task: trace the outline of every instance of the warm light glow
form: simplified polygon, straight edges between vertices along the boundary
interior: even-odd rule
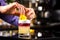
[[[32,29],[30,29],[30,33],[34,33],[34,30]]]

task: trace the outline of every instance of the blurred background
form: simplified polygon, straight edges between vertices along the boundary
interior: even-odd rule
[[[32,20],[31,26],[30,29],[31,27],[30,32],[31,36],[31,40],[34,39],[34,40],[37,39],[35,40],[41,39],[45,39],[58,38],[60,37],[60,29],[59,31],[60,27],[60,8],[59,3],[60,5],[59,1],[60,2],[59,0],[5,0],[6,2],[6,4],[8,4],[12,2],[16,2],[15,1],[29,8],[33,8],[37,17],[36,18]],[[16,38],[15,34],[16,36],[18,32],[18,28],[15,26],[4,21],[5,20],[0,19],[0,30],[1,28],[0,32],[0,36],[10,37],[14,37],[15,36]]]

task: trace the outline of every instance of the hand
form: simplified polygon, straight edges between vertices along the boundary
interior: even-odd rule
[[[28,19],[32,19],[37,17],[36,16],[33,8],[26,8],[26,17],[27,15]]]
[[[36,17],[34,10],[31,8],[27,8],[20,4],[16,2],[12,2],[14,3],[11,3],[5,6],[1,6],[0,9],[2,13],[7,13],[7,12],[14,15],[18,15],[22,14],[26,15],[28,19],[32,19]],[[16,10],[17,9],[19,10]]]
[[[19,14],[24,12],[24,6],[16,2],[12,2],[14,3],[11,3],[5,6],[0,6],[1,13],[7,13],[17,15],[21,15]],[[16,10],[17,9],[19,10]]]
[[[25,6],[22,5],[18,3],[15,4],[16,7],[14,8],[12,8],[11,13],[19,16],[21,14],[25,14]]]
[[[37,17],[36,16],[33,8],[27,8],[24,6],[20,4],[17,5],[17,6],[20,11],[19,10],[20,14],[22,14],[26,15],[28,19],[32,19]]]

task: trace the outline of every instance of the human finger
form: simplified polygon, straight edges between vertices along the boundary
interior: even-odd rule
[[[33,9],[29,8],[29,12],[27,14],[28,18],[31,19],[35,18],[35,13]]]

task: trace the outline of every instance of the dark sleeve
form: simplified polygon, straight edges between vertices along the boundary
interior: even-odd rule
[[[7,22],[16,26],[18,26],[18,18],[19,20],[18,16],[10,15],[6,15],[0,14],[0,18]]]
[[[6,5],[5,0],[0,0],[0,6],[5,6]]]

